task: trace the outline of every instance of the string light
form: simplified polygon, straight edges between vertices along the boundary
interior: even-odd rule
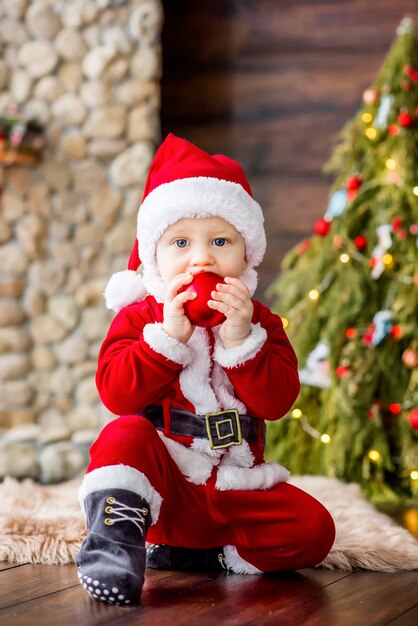
[[[350,259],[350,256],[346,253],[342,253],[339,258],[341,263],[348,263]]]
[[[372,139],[376,138],[377,134],[377,130],[371,127],[366,129],[365,134],[368,137],[366,138]]]
[[[281,317],[282,325],[283,323],[283,328],[286,329],[288,327],[289,323],[288,319],[284,317]]]
[[[372,118],[372,115],[369,113],[364,113],[362,116],[362,120],[364,123],[368,123],[371,122]]]
[[[390,253],[386,253],[382,258],[384,264],[387,265],[391,265],[393,262],[393,257]]]
[[[318,290],[319,289],[311,289],[309,292],[308,297],[313,301],[315,301],[319,299],[320,294]]]
[[[328,434],[324,433],[326,434],[321,435],[320,439],[323,443],[327,444],[330,443],[331,439],[331,438]]]
[[[385,165],[387,169],[393,170],[396,168],[396,164],[397,165],[395,160],[391,158],[389,158],[385,161]]]
[[[381,457],[380,453],[376,450],[370,450],[368,454],[368,456],[373,462],[377,462],[379,461]]]
[[[291,414],[292,414],[292,417],[297,419],[302,417],[302,411],[299,409],[294,409]]]
[[[413,194],[417,196],[418,196],[418,186],[415,186],[413,189]]]
[[[418,480],[418,470],[412,470],[410,474],[410,478],[413,480]]]

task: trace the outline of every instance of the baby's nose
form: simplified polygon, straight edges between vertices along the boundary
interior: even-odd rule
[[[193,266],[202,265],[211,265],[214,261],[213,256],[211,252],[207,247],[200,246],[193,249],[191,257],[191,263]]]

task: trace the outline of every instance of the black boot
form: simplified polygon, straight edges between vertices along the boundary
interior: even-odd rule
[[[76,558],[80,583],[93,598],[113,604],[120,605],[138,603],[143,586],[146,555],[145,538],[151,520],[149,504],[136,493],[122,489],[104,489],[89,494],[85,499],[84,504],[87,520],[88,536],[84,541]]]
[[[219,547],[207,549],[192,549],[159,544],[152,544],[147,548],[146,567],[153,569],[187,571],[224,571],[228,569],[224,561],[223,547]]]

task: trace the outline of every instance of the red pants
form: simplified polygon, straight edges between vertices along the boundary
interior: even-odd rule
[[[117,419],[107,425],[91,449],[91,462],[87,473],[102,467],[121,464],[130,466],[143,473],[163,499],[158,520],[148,529],[147,542],[192,548],[205,548],[229,545],[235,546],[240,557],[263,572],[300,569],[317,565],[326,557],[333,544],[335,536],[335,527],[331,516],[321,503],[295,486],[282,482],[267,490],[253,490],[220,491],[215,488],[216,467],[205,485],[198,485],[188,482],[172,459],[153,425],[145,418],[131,415]]]

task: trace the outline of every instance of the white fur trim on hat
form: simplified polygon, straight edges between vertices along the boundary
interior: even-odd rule
[[[263,225],[264,219],[261,208],[257,202],[237,183],[220,179],[207,177],[195,177],[175,180],[157,187],[146,196],[139,210],[137,235],[142,262],[146,263],[154,261],[156,244],[168,226],[186,217],[219,217],[224,219],[235,227],[245,240],[247,259],[251,267],[257,266],[263,258],[266,246],[266,239]]]
[[[130,270],[123,270],[112,275],[104,291],[104,295],[107,308],[117,312],[126,306],[134,302],[142,300],[145,296],[147,291],[141,276],[134,271]]]

